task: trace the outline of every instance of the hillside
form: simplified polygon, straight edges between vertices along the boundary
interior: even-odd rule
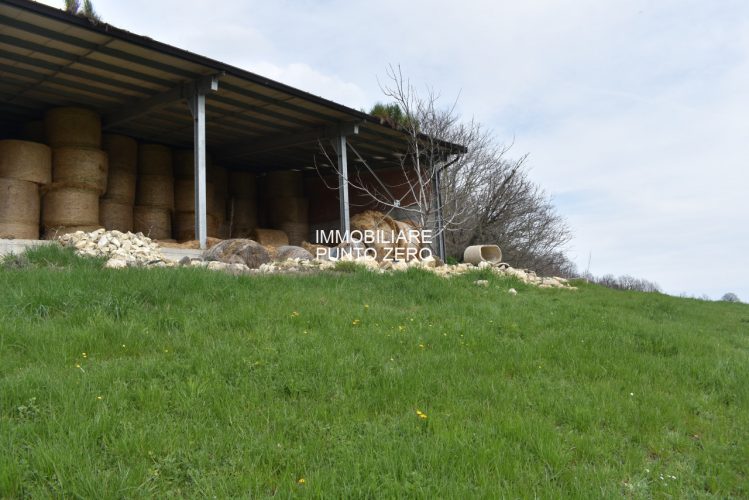
[[[581,283],[578,291],[537,289],[487,272],[445,279],[421,271],[376,275],[363,271],[325,273],[321,275],[234,277],[201,269],[101,269],[101,261],[80,259],[50,246],[0,271],[0,497],[264,496],[302,494],[317,497],[412,496],[454,498],[498,496],[583,497],[637,496],[749,497],[749,305],[712,303],[653,294],[619,292]],[[490,280],[488,288],[474,286],[476,278]]]

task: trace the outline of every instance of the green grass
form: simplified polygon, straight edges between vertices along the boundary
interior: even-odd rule
[[[347,268],[319,275],[234,277],[200,269],[102,270],[101,261],[83,260],[51,247],[4,261],[0,275],[0,497],[65,497],[69,498],[259,496],[472,498],[476,497],[749,497],[749,307],[741,304],[712,303],[582,285],[579,291],[541,290],[483,273],[445,280],[420,271],[383,275]],[[475,279],[489,279],[488,289],[471,284]]]

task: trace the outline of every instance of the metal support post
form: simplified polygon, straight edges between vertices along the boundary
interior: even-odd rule
[[[347,155],[347,139],[345,135],[341,135],[333,141],[337,155],[339,178],[339,189],[340,217],[341,231],[343,235],[348,235],[350,231],[350,218],[349,195],[348,170]]]
[[[443,207],[441,187],[440,170],[437,170],[434,181],[434,188],[436,192],[437,207],[436,208],[436,220],[438,255],[443,262],[446,260],[446,253],[443,216]]]
[[[218,76],[213,76],[196,83],[191,86],[188,98],[188,104],[194,120],[194,159],[195,211],[195,236],[203,250],[207,248],[206,163],[206,114],[205,110],[206,92],[214,92],[218,90]]]

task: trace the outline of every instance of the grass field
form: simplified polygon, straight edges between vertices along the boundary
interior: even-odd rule
[[[100,261],[82,260],[55,248],[42,248],[0,270],[0,497],[65,497],[69,498],[257,496],[473,498],[477,497],[749,497],[749,305],[712,303],[653,294],[620,292],[582,284],[579,291],[541,290],[485,273],[445,280],[420,271],[380,276],[360,271],[304,276],[233,277],[200,269],[102,270]],[[487,289],[471,284],[479,278],[491,281]]]

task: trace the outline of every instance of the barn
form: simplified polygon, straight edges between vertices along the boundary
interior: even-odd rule
[[[4,200],[0,204],[0,238],[40,239],[65,231],[97,226],[146,232],[163,241],[195,239],[204,248],[208,238],[247,237],[262,229],[283,231],[291,242],[312,241],[316,230],[349,229],[350,214],[377,206],[363,193],[349,191],[349,176],[369,177],[399,197],[403,184],[402,158],[408,153],[406,134],[373,116],[216,60],[28,0],[4,0],[0,5],[0,186]],[[447,144],[445,157],[463,152],[461,147]],[[47,161],[51,164],[52,175],[37,171]],[[105,169],[104,181],[95,178]]]

